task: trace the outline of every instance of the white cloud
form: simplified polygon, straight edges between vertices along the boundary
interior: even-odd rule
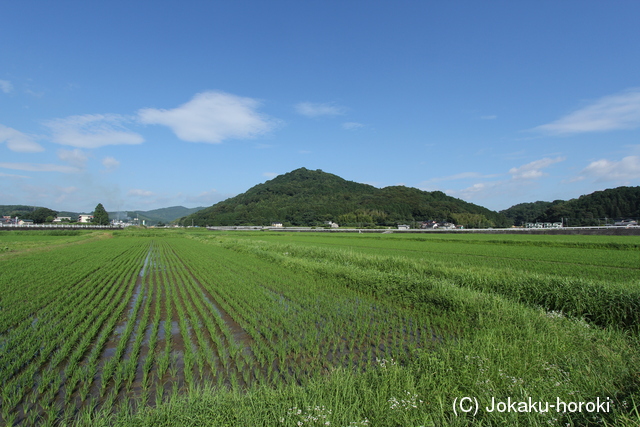
[[[486,192],[489,188],[490,189],[494,188],[503,181],[496,181],[498,182],[482,183],[477,183],[473,185],[462,190],[456,192],[461,198],[466,199],[472,199],[480,193]]]
[[[0,90],[5,93],[8,93],[12,91],[13,90],[13,86],[11,82],[6,80],[0,80]]]
[[[26,152],[31,153],[44,151],[44,148],[39,144],[33,141],[32,137],[27,135],[12,128],[10,128],[0,124],[0,142],[6,142],[9,149],[16,152]]]
[[[345,114],[346,108],[330,103],[320,103],[302,102],[295,105],[296,112],[300,114],[308,117],[333,116],[341,115]]]
[[[4,163],[0,163],[0,168],[29,171],[34,172],[49,172],[72,173],[76,173],[82,170],[78,168],[73,166],[68,166],[52,164],[21,163],[6,163],[2,162]]]
[[[37,206],[44,206],[58,210],[69,210],[82,212],[85,208],[86,201],[91,199],[92,195],[81,194],[78,188],[74,187],[63,187],[41,180],[36,180],[29,183],[25,181],[20,182],[8,189],[7,200],[11,204],[25,204]]]
[[[535,179],[547,175],[546,173],[542,172],[542,169],[546,168],[554,164],[565,160],[565,157],[558,157],[554,159],[549,158],[545,158],[531,162],[517,168],[512,168],[508,171],[512,176],[512,180]]]
[[[512,201],[526,199],[539,185],[538,179],[548,175],[544,170],[556,163],[564,161],[564,156],[554,158],[545,158],[528,163],[518,167],[514,167],[509,170],[510,178],[492,181],[477,182],[463,189],[452,189],[430,188],[430,191],[439,190],[458,198],[469,201],[491,201],[500,204],[507,200]],[[473,178],[482,179],[498,177],[504,174],[484,175],[472,172],[465,172],[447,177],[433,179],[424,183],[443,181],[467,179]],[[501,209],[508,207],[503,205]]]
[[[214,189],[202,192],[195,196],[186,196],[185,199],[186,202],[191,204],[206,205],[212,205],[233,196],[234,195],[228,194],[223,194]]]
[[[498,180],[494,181],[480,182],[459,190],[455,189],[445,189],[441,191],[464,200],[495,200],[507,197],[512,200],[517,197],[521,197],[529,191],[529,189],[536,186],[536,181],[517,181],[513,179],[508,179],[504,180]]]
[[[128,120],[126,117],[114,114],[90,114],[84,115],[71,116],[63,119],[55,119],[43,123],[50,128],[53,133],[53,141],[60,144],[82,148],[97,148],[109,145],[134,145],[144,142],[144,138],[139,134],[132,132],[125,128],[123,124]]]
[[[104,166],[107,171],[112,171],[118,168],[120,164],[120,162],[113,157],[105,157],[102,161],[102,165]]]
[[[633,88],[614,95],[606,96],[581,109],[573,112],[551,123],[535,127],[532,130],[548,134],[557,135],[604,131],[623,129],[634,129],[640,126],[640,88]]]
[[[127,195],[129,196],[146,197],[150,197],[155,196],[155,193],[154,193],[150,191],[139,189],[132,189],[128,191]]]
[[[32,96],[38,98],[42,98],[40,97],[44,96],[44,92],[40,91],[41,92],[36,92],[30,89],[26,89],[25,92],[26,93]]]
[[[79,190],[78,188],[73,186],[67,187],[54,186],[53,191],[49,188],[50,194],[54,201],[55,201],[55,205],[59,205],[64,203],[70,200],[73,201]]]
[[[364,127],[364,124],[363,124],[356,122],[347,122],[342,124],[343,129],[348,130],[356,130]]]
[[[270,172],[266,172],[262,174],[265,177],[270,178],[270,179],[275,177],[278,176],[278,173]]]
[[[603,159],[590,163],[581,173],[582,178],[587,177],[595,178],[599,181],[627,181],[636,179],[640,179],[640,156],[628,156],[619,161],[614,161]]]
[[[176,108],[170,110],[149,108],[138,110],[139,121],[146,124],[158,124],[170,127],[180,139],[190,142],[221,143],[224,139],[241,139],[252,138],[268,132],[276,125],[276,121],[258,113],[259,102],[255,99],[241,97],[227,93],[210,91],[197,94],[188,102]]]
[[[86,153],[79,149],[75,149],[71,150],[60,149],[57,154],[59,159],[70,164],[71,165],[80,169],[84,169],[85,166],[88,159],[88,157]]]
[[[13,178],[24,179],[28,179],[32,177],[27,176],[11,174],[8,174],[0,172],[0,177]]]
[[[464,172],[449,176],[433,178],[423,182],[425,184],[444,181],[448,181],[466,179],[472,179],[493,178],[499,176],[498,174],[483,175],[479,173],[473,172]]]

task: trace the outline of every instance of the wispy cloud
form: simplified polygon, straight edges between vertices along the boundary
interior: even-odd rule
[[[343,129],[348,130],[355,130],[363,128],[365,125],[361,123],[355,122],[347,122],[342,124]]]
[[[254,99],[221,92],[210,91],[197,94],[188,102],[176,108],[170,110],[149,108],[138,110],[139,121],[146,124],[156,124],[169,126],[179,139],[190,142],[219,143],[227,139],[243,139],[252,138],[269,132],[277,125],[277,121],[257,112],[260,103]]]
[[[202,192],[197,195],[193,196],[186,196],[184,200],[188,203],[202,205],[212,205],[218,202],[226,199],[233,196],[230,194],[223,194],[215,189],[210,190]]]
[[[5,93],[9,93],[13,90],[13,86],[11,82],[6,80],[0,80],[0,91],[1,91]]]
[[[8,174],[0,172],[0,177],[12,178],[23,179],[29,179],[32,177],[22,175]]]
[[[491,190],[503,184],[506,181],[493,181],[495,182],[481,183],[477,183],[462,190],[456,192],[458,196],[464,199],[473,199],[482,194],[482,193],[491,192]]]
[[[323,116],[336,116],[345,114],[346,108],[336,105],[332,103],[323,103],[301,102],[296,105],[295,109],[297,113],[305,116],[313,118]]]
[[[266,172],[262,174],[263,176],[268,178],[270,179],[275,177],[278,176],[278,173],[270,172]]]
[[[619,161],[613,161],[605,159],[598,160],[590,163],[586,168],[581,171],[580,176],[584,178],[594,178],[598,181],[619,181],[623,182],[638,179],[640,179],[640,156],[628,156]]]
[[[557,135],[607,131],[622,129],[634,129],[640,126],[640,88],[632,88],[617,94],[604,97],[551,123],[535,127],[531,130],[547,134]]]
[[[84,169],[85,166],[88,159],[88,157],[86,153],[79,149],[75,149],[71,150],[60,149],[57,153],[59,159],[79,169]]]
[[[50,120],[44,123],[53,132],[53,141],[60,144],[81,148],[86,148],[91,149],[111,145],[131,145],[140,144],[145,141],[142,136],[125,128],[123,124],[130,120],[123,116],[115,114],[88,114],[84,115],[71,116],[66,118]]]
[[[31,153],[44,151],[44,148],[39,144],[34,141],[32,137],[14,129],[0,124],[0,143],[6,142],[8,147],[11,151]]]
[[[557,163],[564,161],[565,157],[558,157],[554,158],[545,158],[538,160],[516,167],[509,169],[508,174],[511,176],[507,179],[476,182],[469,186],[461,189],[439,189],[446,193],[464,200],[477,201],[497,200],[501,199],[516,200],[521,199],[526,196],[529,191],[538,186],[538,180],[548,175],[544,170]],[[481,180],[506,175],[504,174],[483,175],[472,172],[466,172],[446,177],[436,178],[424,182],[425,186],[432,182],[447,181],[467,179],[476,179]],[[431,192],[436,188],[430,188]]]
[[[102,165],[104,166],[107,171],[112,171],[116,169],[120,166],[120,162],[113,157],[104,157],[102,161]]]
[[[549,158],[545,158],[531,162],[522,166],[516,168],[516,167],[510,169],[509,172],[512,176],[512,179],[516,180],[535,179],[547,175],[547,174],[541,170],[547,168],[553,164],[564,161],[566,158],[562,157],[558,157],[554,159]]]
[[[52,164],[21,163],[8,163],[2,162],[0,164],[0,168],[28,171],[35,172],[48,172],[71,173],[76,173],[81,172],[81,169],[73,166],[69,166]]]
[[[146,190],[138,189],[130,189],[127,194],[128,196],[143,197],[152,197],[156,195],[154,192]]]
[[[61,204],[73,199],[80,191],[77,187],[73,186],[65,187],[57,186],[53,186],[53,188],[48,189],[50,196],[55,203],[54,206]]]
[[[26,89],[25,92],[26,93],[31,96],[36,97],[34,98],[39,98],[43,97],[45,93],[43,91],[39,91],[37,92],[30,89]]]
[[[424,184],[432,183],[437,182],[457,180],[468,179],[487,179],[494,178],[500,176],[499,174],[494,174],[484,175],[479,173],[473,172],[465,172],[443,177],[438,177],[430,179],[424,182]]]

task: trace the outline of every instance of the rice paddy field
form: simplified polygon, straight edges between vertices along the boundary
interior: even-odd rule
[[[131,229],[105,232],[0,231],[0,425],[17,426],[457,426],[640,426],[640,238],[636,236],[575,236],[342,234]]]

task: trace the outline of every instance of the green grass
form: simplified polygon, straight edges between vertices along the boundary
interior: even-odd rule
[[[35,248],[43,248],[77,242],[103,234],[99,232],[76,230],[8,230],[6,228],[0,228],[0,256],[9,253],[20,252]]]
[[[494,265],[486,266],[480,263],[460,263],[458,254],[448,253],[450,259],[435,259],[429,254],[422,257],[409,257],[400,249],[396,255],[386,255],[390,250],[372,254],[367,250],[352,246],[334,247],[313,246],[306,241],[308,237],[301,238],[303,243],[277,243],[270,240],[221,238],[207,237],[207,241],[218,241],[226,247],[283,263],[302,265],[325,274],[338,274],[344,277],[348,286],[359,288],[364,292],[396,295],[414,300],[428,294],[428,285],[431,281],[443,279],[448,280],[460,286],[483,291],[490,291],[533,306],[540,306],[550,311],[560,311],[573,317],[583,317],[599,326],[617,326],[636,331],[640,323],[640,285],[638,270],[631,268],[626,270],[626,281],[622,279],[615,281],[601,279],[599,275],[589,275],[589,269],[584,266],[571,263],[566,265],[562,274],[548,273],[543,269],[535,271],[519,268],[522,264],[529,265],[541,263],[534,252],[526,259],[518,259],[499,268]],[[635,257],[638,252],[612,250],[593,261],[606,264],[599,269],[617,263],[619,252],[628,253]],[[548,247],[543,255],[549,257],[562,248]],[[571,256],[581,256],[587,263],[592,248],[583,253]],[[342,244],[352,243],[346,237]],[[369,274],[361,274],[366,270],[371,270]],[[415,249],[411,254],[420,254]],[[446,244],[441,250],[446,252]]]
[[[0,394],[0,423],[89,426],[310,425],[357,426],[636,425],[640,398],[640,351],[638,339],[638,273],[635,267],[623,268],[625,257],[637,260],[637,239],[552,236],[501,236],[492,240],[477,236],[434,239],[410,236],[325,236],[306,234],[184,232],[180,230],[126,231],[113,233],[117,238],[62,245],[0,261],[0,378],[5,386]],[[591,402],[609,398],[611,411],[604,413],[556,413],[486,412],[491,399],[548,402]],[[454,414],[454,401],[471,396],[481,403],[478,414]],[[625,270],[611,281],[602,280],[599,271]],[[52,389],[68,397],[60,408]],[[552,271],[544,267],[555,263],[563,267]],[[77,398],[67,386],[84,393]],[[118,361],[125,361],[126,368],[117,369]]]

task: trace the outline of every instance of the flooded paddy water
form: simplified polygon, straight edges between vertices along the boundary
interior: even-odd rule
[[[54,344],[48,354],[37,353],[25,358],[28,362],[3,381],[14,390],[13,400],[5,398],[2,403],[13,406],[1,415],[3,422],[26,426],[56,420],[72,419],[87,411],[122,407],[130,404],[154,406],[191,388],[211,384],[241,391],[253,386],[287,383],[303,384],[311,378],[323,375],[338,367],[362,370],[382,359],[407,355],[414,349],[431,344],[434,335],[428,325],[423,325],[409,313],[392,314],[373,300],[349,296],[336,300],[332,292],[319,292],[318,284],[306,289],[295,275],[273,269],[265,275],[264,265],[251,264],[252,259],[218,248],[195,259],[192,242],[152,241],[145,244],[96,271],[78,304],[86,306],[77,319],[61,319],[56,324],[69,342]],[[42,326],[37,312],[26,320],[32,330]],[[70,289],[76,290],[82,284],[71,284]]]

